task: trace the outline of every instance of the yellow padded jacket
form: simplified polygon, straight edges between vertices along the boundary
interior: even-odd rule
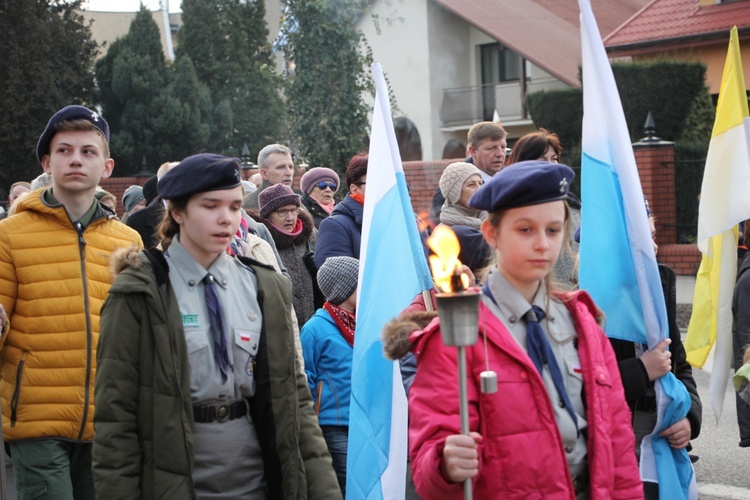
[[[112,213],[99,206],[87,228],[75,226],[62,205],[50,206],[42,197],[44,189],[29,193],[19,204],[16,215],[0,221],[0,301],[6,310],[10,324],[9,331],[2,337],[0,395],[2,399],[2,418],[4,437],[8,441],[43,438],[89,441],[93,440],[94,384],[100,310],[113,279],[109,266],[110,254],[117,248],[143,244],[138,233],[115,219]]]

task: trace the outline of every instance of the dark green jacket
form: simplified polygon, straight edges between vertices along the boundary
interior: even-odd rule
[[[169,280],[166,260],[158,250],[141,252],[131,249],[113,256],[114,271],[118,274],[102,309],[95,389],[97,406],[94,418],[93,471],[97,498],[108,500],[125,499],[195,499],[191,475],[194,461],[194,429],[188,356],[179,308]],[[269,499],[337,499],[341,495],[328,451],[312,407],[312,400],[303,372],[297,368],[290,312],[290,285],[285,277],[260,263],[243,259],[257,274],[258,298],[263,314],[263,331],[256,364],[256,394],[251,400],[251,410],[261,444]]]

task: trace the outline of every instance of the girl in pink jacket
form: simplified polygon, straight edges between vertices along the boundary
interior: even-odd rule
[[[462,481],[471,478],[476,499],[577,499],[644,498],[634,453],[634,438],[615,356],[596,320],[600,313],[586,292],[562,293],[552,290],[549,275],[569,234],[569,212],[565,201],[574,173],[568,166],[542,161],[527,161],[503,169],[473,195],[470,206],[491,212],[481,229],[485,239],[496,252],[497,263],[486,280],[479,312],[479,340],[467,352],[470,435],[461,435],[455,348],[443,345],[438,319],[419,331],[419,322],[425,323],[427,313],[421,313],[414,324],[404,318],[386,330],[386,344],[395,358],[404,353],[398,342],[399,333],[417,356],[417,372],[409,394],[411,468],[416,489],[423,499],[462,497]],[[498,391],[490,394],[481,393],[480,373],[488,371],[497,373]]]

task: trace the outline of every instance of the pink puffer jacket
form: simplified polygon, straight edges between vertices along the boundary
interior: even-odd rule
[[[575,495],[565,453],[550,401],[541,378],[530,359],[496,317],[482,304],[480,310],[480,341],[467,350],[470,429],[479,432],[485,438],[479,448],[480,458],[479,474],[474,479],[475,499],[574,499]],[[634,452],[634,438],[616,361],[608,340],[595,321],[596,307],[584,291],[564,297],[578,331],[578,349],[583,377],[588,426],[588,457],[590,480],[589,499],[619,499],[644,498]],[[417,373],[409,395],[410,421],[410,453],[414,481],[418,492],[423,499],[461,498],[463,485],[447,482],[440,471],[441,455],[446,437],[460,432],[456,358],[456,349],[443,345],[438,319],[427,327],[410,335],[418,361]],[[490,395],[480,394],[479,374],[486,369],[482,332],[486,332],[490,366],[498,375],[498,391]]]

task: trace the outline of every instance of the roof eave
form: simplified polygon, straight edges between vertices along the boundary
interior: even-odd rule
[[[689,42],[711,42],[724,39],[728,42],[729,36],[729,30],[722,29],[718,31],[692,34],[666,38],[655,39],[616,45],[605,45],[606,51],[611,54],[615,53],[622,54],[623,52],[636,51],[649,48],[658,48],[666,46],[676,46],[683,45]],[[745,35],[750,35],[750,26],[746,27],[738,28],[738,34],[741,38]]]

